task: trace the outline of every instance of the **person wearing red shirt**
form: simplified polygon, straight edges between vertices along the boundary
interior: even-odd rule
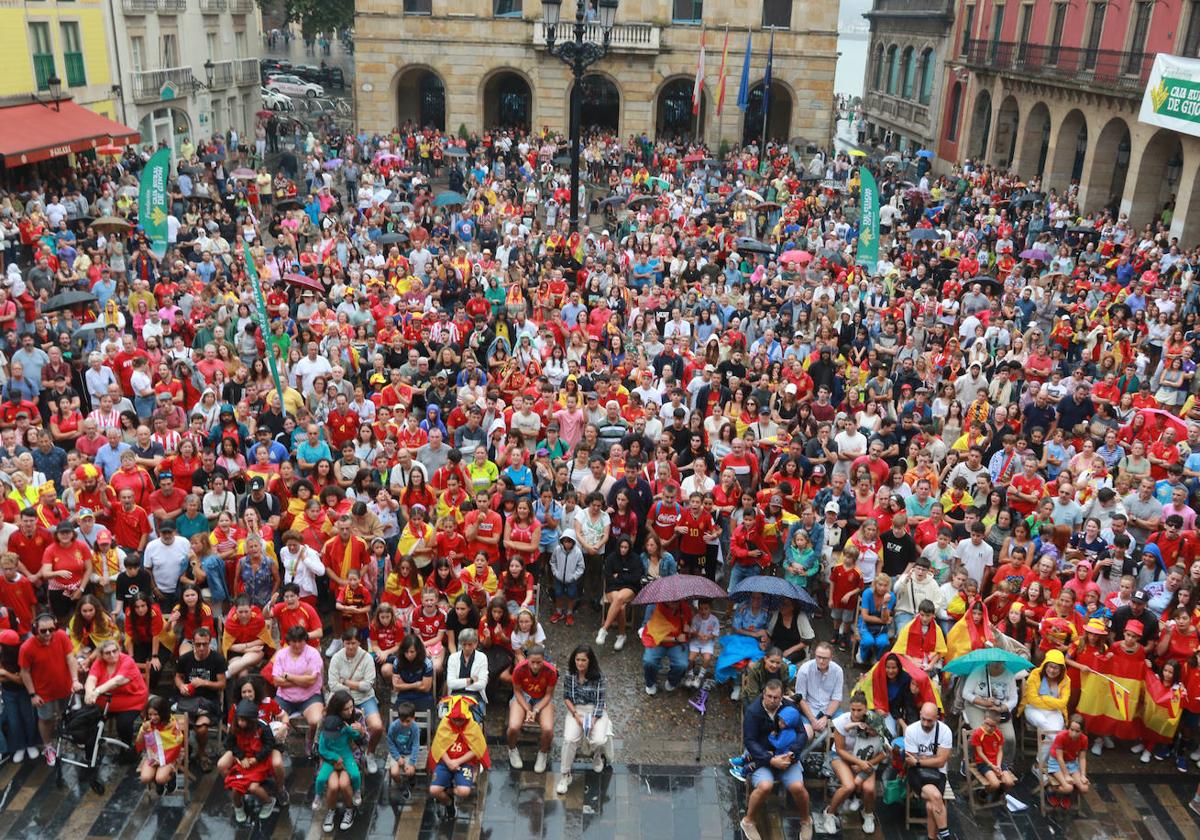
[[[523,726],[537,721],[540,730],[539,747],[534,770],[539,773],[545,770],[554,736],[555,718],[553,703],[554,692],[558,677],[556,668],[545,660],[545,649],[538,644],[529,649],[525,659],[514,670],[512,676],[513,696],[510,702],[507,729],[510,765],[518,769],[524,766],[516,746]]]
[[[167,521],[173,521],[183,512],[184,502],[189,494],[175,486],[173,472],[161,472],[159,476],[160,487],[149,495],[147,506],[157,526]]]
[[[1037,472],[1038,466],[1037,460],[1028,456],[1023,463],[1023,472],[1014,476],[1010,481],[1009,491],[1007,497],[1010,508],[1022,517],[1031,515],[1045,492],[1045,482]]]
[[[336,522],[334,535],[324,542],[321,553],[326,572],[333,583],[339,587],[345,586],[349,570],[361,570],[369,558],[369,549],[366,542],[353,534],[351,517],[347,514],[339,517]]]
[[[22,644],[18,656],[22,681],[30,695],[30,699],[37,712],[39,733],[44,744],[53,744],[57,720],[71,694],[82,689],[78,676],[78,661],[68,634],[64,630],[56,629],[54,619],[45,615],[36,622],[36,633]],[[47,763],[53,765],[56,761],[56,752],[48,745],[45,751]]]
[[[884,485],[890,474],[890,468],[887,462],[882,458],[883,446],[881,442],[876,441],[871,443],[868,454],[860,456],[852,461],[850,475],[856,475],[860,466],[865,466],[871,474],[875,491]]]
[[[677,501],[678,485],[671,481],[663,483],[661,490],[662,498],[653,504],[648,513],[648,523],[661,542],[663,551],[675,553],[679,535],[677,529],[684,511],[682,506]]]
[[[731,443],[732,451],[720,462],[720,471],[732,469],[743,489],[753,490],[757,488],[760,472],[758,457],[752,452],[748,451],[744,440],[736,437]]]
[[[301,600],[301,591],[298,583],[290,582],[282,587],[282,600],[271,607],[271,616],[276,624],[279,638],[285,639],[290,628],[300,626],[308,633],[308,644],[315,648],[319,647],[319,641],[323,635],[323,625],[319,615],[313,606]]]
[[[706,537],[710,538],[721,529],[716,526],[710,513],[703,508],[703,494],[694,491],[689,498],[687,508],[682,511],[674,530],[678,537],[679,559],[680,570],[689,573],[700,574],[709,571],[704,568],[707,555]]]
[[[119,499],[125,489],[132,491],[135,504],[144,508],[148,508],[151,495],[154,491],[154,482],[148,472],[143,468],[136,465],[135,455],[132,450],[126,450],[120,454],[120,468],[114,472],[108,484]]]
[[[34,609],[37,605],[37,599],[31,579],[20,571],[18,561],[15,554],[7,552],[0,556],[0,617],[7,623],[7,627],[17,631],[23,636],[31,632],[33,628]]]
[[[144,508],[135,503],[133,489],[123,489],[119,495],[119,503],[112,516],[111,530],[118,546],[128,551],[132,550],[140,552],[144,551],[152,530],[148,514]]]
[[[60,622],[70,615],[87,583],[93,553],[87,543],[77,538],[75,526],[67,521],[56,526],[54,541],[45,548],[40,566],[42,579],[47,580],[48,597],[51,610]]]
[[[39,526],[36,513],[31,507],[20,512],[17,531],[10,535],[8,543],[8,551],[17,555],[19,572],[31,579],[37,579],[42,565],[42,559],[45,549],[54,541],[51,532]]]
[[[476,495],[476,510],[465,513],[463,527],[468,546],[469,556],[473,556],[482,550],[488,557],[488,564],[494,566],[500,557],[500,541],[503,535],[504,523],[499,513],[492,509],[487,491]]]
[[[1003,759],[1004,736],[998,728],[1000,714],[989,710],[984,715],[981,725],[973,731],[970,738],[971,752],[971,762],[974,771],[983,780],[989,794],[996,794],[1002,789],[1007,791],[1016,785],[1016,778]]]
[[[134,744],[134,727],[149,697],[149,692],[138,664],[131,655],[121,650],[118,641],[110,639],[100,644],[99,653],[88,673],[84,687],[84,703],[95,704],[101,695],[109,696],[108,711],[114,715],[118,738],[126,744]]]
[[[1026,574],[1023,588],[1027,589],[1030,583],[1034,581],[1039,582],[1046,594],[1047,603],[1056,600],[1062,588],[1062,583],[1057,573],[1055,561],[1052,557],[1043,556],[1033,568]]]
[[[1176,435],[1174,428],[1168,428],[1163,431],[1161,438],[1150,445],[1147,450],[1147,458],[1151,464],[1151,476],[1157,481],[1166,479],[1168,467],[1180,461],[1180,452],[1175,439]]]
[[[359,415],[350,408],[345,394],[339,394],[336,399],[334,408],[328,414],[326,427],[329,433],[330,445],[333,450],[340,450],[342,444],[348,441],[353,442],[357,435],[360,423]]]

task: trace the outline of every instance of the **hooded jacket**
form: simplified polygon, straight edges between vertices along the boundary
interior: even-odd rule
[[[572,583],[582,578],[585,568],[584,558],[574,531],[569,528],[563,532],[551,553],[550,560],[550,572],[556,580],[566,583]],[[569,539],[574,543],[569,551],[563,546],[563,541]]]

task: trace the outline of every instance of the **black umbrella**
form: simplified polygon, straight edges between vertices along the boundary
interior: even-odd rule
[[[775,250],[773,247],[755,239],[746,237],[742,237],[735,240],[735,250],[769,255],[774,254]]]
[[[98,333],[105,331],[107,325],[100,322],[92,322],[76,329],[72,334],[72,340],[85,340],[90,339]]]
[[[983,276],[978,276],[971,279],[971,283],[979,283],[985,291],[997,296],[1003,294],[1004,290],[1003,284],[998,280],[994,278]]]
[[[205,164],[212,163],[224,160],[225,156],[222,154],[206,154],[201,156],[200,160]]]
[[[97,297],[89,292],[72,290],[61,293],[50,298],[42,307],[42,313],[53,312],[68,309],[74,306],[92,303],[97,301]]]
[[[552,163],[556,166],[565,166],[570,164],[571,160],[570,155],[560,155],[552,158]]]
[[[303,209],[304,204],[295,198],[285,198],[275,204],[276,208],[283,210]]]
[[[1043,200],[1045,196],[1041,193],[1033,192],[1029,192],[1021,195],[1011,200],[1011,206],[1018,207],[1028,204],[1033,204]]]
[[[1085,226],[1072,226],[1066,229],[1068,233],[1077,234],[1086,234],[1090,235],[1099,233],[1095,228]]]
[[[600,207],[606,207],[616,205],[625,204],[628,199],[624,196],[617,195],[607,198],[600,202]]]

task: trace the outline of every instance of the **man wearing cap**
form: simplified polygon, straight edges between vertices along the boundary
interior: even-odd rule
[[[261,476],[256,476],[249,482],[249,491],[240,501],[238,508],[239,519],[243,517],[247,508],[254,508],[259,515],[260,521],[273,529],[277,529],[281,515],[281,504],[279,498],[266,492],[266,480]]]
[[[1133,593],[1130,604],[1118,608],[1114,613],[1111,621],[1110,630],[1111,639],[1114,643],[1123,639],[1127,626],[1131,625],[1138,630],[1138,642],[1150,656],[1150,647],[1157,641],[1159,634],[1159,622],[1157,617],[1151,613],[1147,606],[1150,600],[1150,594],[1144,590],[1140,589]]]
[[[173,474],[169,471],[165,471],[159,474],[159,488],[151,493],[148,499],[147,508],[157,527],[161,529],[162,524],[168,521],[173,521],[183,512],[184,502],[188,494],[176,487]]]
[[[166,520],[159,527],[159,536],[147,543],[144,552],[144,566],[152,574],[156,601],[165,610],[169,611],[175,604],[180,575],[187,567],[194,554],[188,541],[178,538],[174,520]]]

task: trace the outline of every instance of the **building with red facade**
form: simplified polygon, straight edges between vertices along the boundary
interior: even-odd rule
[[[1086,213],[1110,207],[1126,214],[1139,227],[1162,215],[1164,207],[1172,207],[1172,233],[1193,244],[1200,238],[1200,138],[1139,123],[1138,110],[1155,55],[1160,52],[1194,57],[1200,54],[1200,3],[1195,0],[1032,0],[956,0],[955,23],[951,30],[936,152],[943,162],[985,161],[1028,176],[1041,175],[1044,187],[1062,190],[1078,181],[1080,208]]]

